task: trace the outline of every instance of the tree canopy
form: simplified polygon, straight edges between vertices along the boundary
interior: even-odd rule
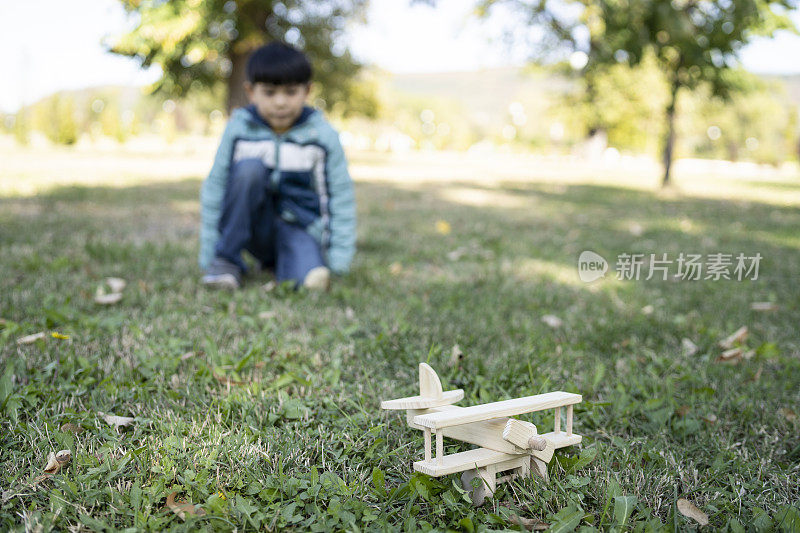
[[[725,98],[748,87],[748,78],[739,72],[738,52],[755,36],[771,36],[780,29],[797,31],[787,13],[798,5],[797,0],[562,0],[482,0],[478,5],[478,13],[485,14],[495,5],[502,4],[521,13],[528,24],[535,25],[544,31],[536,52],[539,56],[550,54],[555,50],[571,49],[587,55],[583,73],[590,79],[597,72],[619,63],[637,65],[649,55],[655,58],[668,83],[669,95],[665,105],[666,132],[663,144],[664,184],[669,182],[675,135],[676,102],[681,89],[707,84],[715,96]],[[587,91],[595,89],[590,82]]]
[[[314,68],[314,78],[319,104],[328,109],[338,107],[344,114],[354,109],[351,100],[368,112],[375,103],[357,87],[356,79],[360,66],[352,57],[341,38],[348,20],[363,18],[367,0],[323,0],[312,2],[294,0],[120,0],[137,22],[136,27],[111,44],[111,52],[137,58],[144,67],[159,65],[164,73],[153,89],[171,96],[183,96],[190,92],[205,89],[225,91],[228,111],[247,102],[243,89],[247,57],[252,50],[271,40],[281,40],[297,46],[308,54]]]

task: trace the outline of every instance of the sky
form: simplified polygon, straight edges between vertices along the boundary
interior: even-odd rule
[[[0,4],[0,89],[0,111],[11,112],[58,90],[104,85],[144,85],[158,79],[158,69],[142,70],[134,60],[107,53],[101,41],[105,38],[125,32],[131,24],[117,0],[36,0],[16,1],[2,0]],[[502,18],[482,24],[470,18],[471,0],[439,0],[436,9],[420,3],[411,6],[409,0],[372,0],[367,25],[352,28],[348,36],[349,46],[358,59],[396,73],[457,71],[521,64],[525,59],[524,49],[510,49],[496,38],[503,23]],[[772,74],[800,73],[800,36],[784,34],[773,40],[762,39],[748,46],[742,53],[742,62],[750,71]],[[800,26],[800,13],[794,13],[793,18]]]

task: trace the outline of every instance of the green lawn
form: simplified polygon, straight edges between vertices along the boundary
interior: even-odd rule
[[[773,185],[738,183],[735,198],[655,193],[619,185],[509,181],[498,184],[357,182],[360,220],[359,252],[352,273],[323,295],[264,288],[270,276],[258,273],[236,294],[200,288],[196,263],[199,177],[139,185],[42,188],[35,197],[0,192],[0,530],[381,530],[518,528],[519,519],[536,519],[565,529],[684,530],[698,525],[675,510],[678,498],[689,499],[709,516],[711,528],[735,531],[800,531],[800,287],[800,211],[797,206],[749,201],[750,193]],[[585,400],[575,410],[575,431],[585,436],[582,445],[558,451],[549,468],[550,484],[529,478],[504,485],[483,508],[472,508],[454,475],[438,479],[412,474],[411,463],[421,455],[422,434],[407,427],[401,414],[379,411],[379,400],[415,394],[418,362],[427,360],[438,372],[446,388],[464,388],[463,406],[556,390],[580,392]],[[617,281],[613,264],[620,253],[666,253],[675,260],[679,253],[763,255],[757,281]],[[613,263],[605,279],[586,285],[577,278],[577,255],[588,248]],[[742,326],[750,328],[742,351],[750,353],[735,364],[717,362],[721,340]],[[108,275],[128,280],[121,303],[107,306],[93,303],[94,292]],[[38,481],[50,451],[72,451],[72,461],[53,477]],[[181,519],[165,505],[170,493],[202,507],[204,514]],[[98,412],[134,417],[133,424],[116,431]],[[531,419],[546,432],[553,426],[552,413]],[[19,337],[46,331],[46,338],[21,346]],[[774,302],[777,311],[752,311],[752,302]],[[779,186],[796,199],[800,181]],[[540,319],[549,314],[563,322],[555,329]],[[455,344],[464,354],[458,361],[452,357]],[[687,354],[684,338],[699,348]],[[446,440],[447,450],[467,449]]]

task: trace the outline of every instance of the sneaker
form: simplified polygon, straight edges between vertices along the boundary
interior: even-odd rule
[[[330,271],[327,267],[321,266],[310,269],[303,282],[303,286],[309,290],[320,291],[325,291],[329,289],[330,285]]]
[[[201,281],[205,285],[215,287],[230,289],[237,289],[241,287],[242,279],[242,272],[240,267],[220,257],[216,257],[207,270]]]

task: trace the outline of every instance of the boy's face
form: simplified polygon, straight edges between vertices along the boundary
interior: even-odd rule
[[[305,84],[301,83],[297,84],[275,85],[261,82],[251,83],[245,81],[245,89],[251,103],[255,105],[258,113],[277,133],[283,133],[289,129],[302,112],[310,87],[310,83]]]

